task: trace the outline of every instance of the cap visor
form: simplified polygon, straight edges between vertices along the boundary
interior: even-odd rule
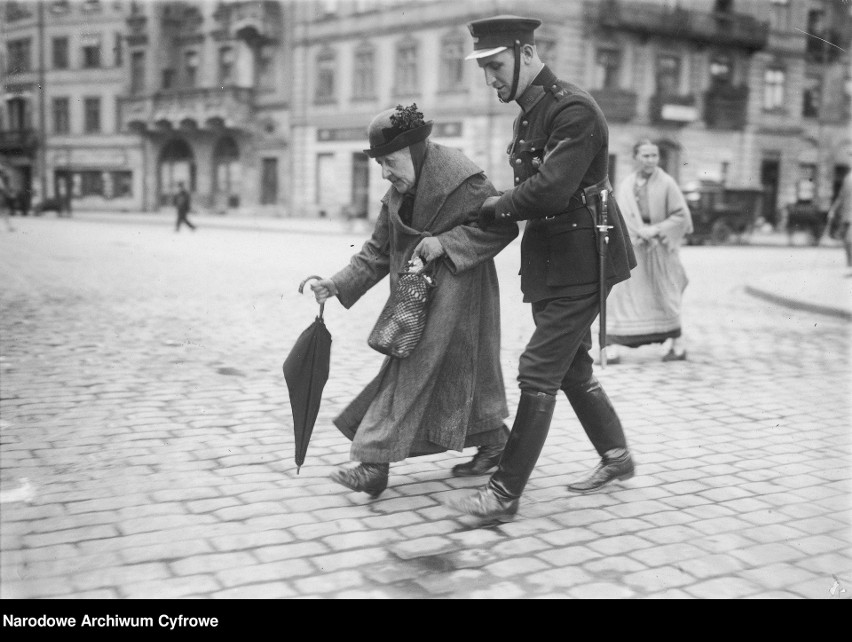
[[[478,50],[466,56],[465,60],[469,60],[482,58],[491,56],[501,52],[509,48],[505,46],[502,46],[491,49],[483,50]]]

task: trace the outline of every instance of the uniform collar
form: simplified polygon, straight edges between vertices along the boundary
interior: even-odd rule
[[[550,69],[545,65],[522,94],[516,101],[525,113],[529,111],[545,94],[545,87],[555,83],[556,77]]]

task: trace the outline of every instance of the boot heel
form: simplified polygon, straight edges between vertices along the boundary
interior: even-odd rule
[[[624,481],[630,479],[635,476],[635,471],[630,470],[632,471],[629,472],[624,474],[617,477],[618,481]]]

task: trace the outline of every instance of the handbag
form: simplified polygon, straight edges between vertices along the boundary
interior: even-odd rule
[[[408,357],[419,343],[426,325],[429,303],[436,285],[434,274],[436,265],[435,261],[423,265],[419,258],[408,261],[405,271],[400,272],[396,287],[381,313],[368,338],[368,345],[382,354],[401,359]]]

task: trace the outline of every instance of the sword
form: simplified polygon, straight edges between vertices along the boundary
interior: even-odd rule
[[[600,193],[600,208],[598,214],[598,221],[596,227],[598,231],[599,277],[599,305],[600,309],[599,340],[600,363],[602,368],[606,368],[606,299],[607,295],[606,288],[606,258],[609,240],[608,231],[612,226],[608,224],[608,189],[603,189]]]

